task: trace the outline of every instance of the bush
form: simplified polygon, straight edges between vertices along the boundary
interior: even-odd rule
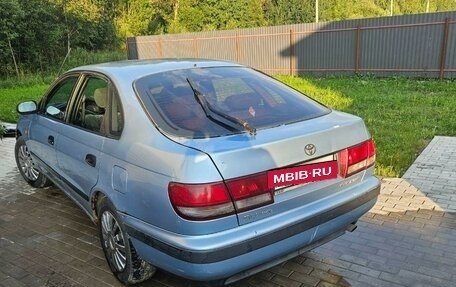
[[[6,133],[6,129],[0,121],[0,140],[2,140],[5,133]]]
[[[0,88],[6,88],[27,87],[37,85],[49,84],[58,77],[58,75],[70,69],[78,66],[112,61],[123,60],[127,59],[126,53],[120,50],[91,52],[83,49],[72,49],[65,61],[56,62],[53,66],[47,67],[40,72],[34,72],[21,69],[19,76],[15,74],[4,75],[0,80]]]

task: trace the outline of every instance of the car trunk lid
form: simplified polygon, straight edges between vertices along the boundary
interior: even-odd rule
[[[339,112],[332,112],[324,116],[305,121],[267,129],[259,130],[255,136],[245,133],[223,137],[204,139],[179,139],[182,144],[199,150],[209,155],[223,178],[232,198],[238,217],[239,224],[245,224],[284,211],[286,201],[290,201],[295,199],[282,195],[288,190],[285,186],[266,187],[268,172],[275,170],[312,164],[317,165],[337,160],[337,152],[367,140],[370,136],[362,120],[358,117]],[[343,180],[337,173],[330,179],[310,184],[307,192],[313,192]],[[318,196],[316,192],[314,195],[295,194],[294,198],[298,195],[318,200]],[[321,194],[321,196],[327,196],[329,191]]]

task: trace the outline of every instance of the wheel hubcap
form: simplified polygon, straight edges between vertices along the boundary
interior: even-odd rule
[[[38,170],[36,169],[29,151],[26,145],[22,145],[19,147],[18,158],[19,164],[22,171],[26,178],[31,181],[36,181],[38,178],[39,174],[40,174]]]
[[[118,223],[114,217],[109,211],[105,211],[102,215],[101,222],[102,235],[103,239],[103,244],[107,254],[107,258],[118,272],[122,272],[125,268],[126,264],[126,257],[125,240],[121,229]]]

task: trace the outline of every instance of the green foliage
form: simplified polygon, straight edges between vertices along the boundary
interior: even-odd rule
[[[70,69],[78,66],[91,64],[122,60],[126,60],[126,54],[121,51],[104,51],[90,52],[84,49],[76,49],[72,50],[60,71],[56,70],[53,70],[54,74],[57,75],[57,72],[63,72]]]
[[[263,4],[264,0],[240,0],[236,1],[226,0],[205,0],[201,1],[195,0],[170,0],[166,1],[154,0],[151,5],[156,14],[151,27],[153,33],[172,33],[219,30],[262,26],[266,24],[263,11]]]
[[[0,122],[0,140],[2,140],[4,135],[6,132],[6,128],[3,126],[1,120]]]
[[[107,50],[120,50],[125,47],[125,37],[153,34],[219,30],[299,23],[315,21],[316,0],[139,0],[1,0],[0,6],[0,78],[18,77],[36,72],[47,74],[58,69],[69,52],[82,49],[91,52]],[[391,0],[320,0],[319,5],[319,20],[324,21],[389,15]],[[406,13],[418,13],[439,11],[456,10],[456,0],[393,0],[393,11],[395,16]]]
[[[91,51],[95,51],[115,48],[118,44],[113,20],[109,18],[110,14],[105,12],[101,3],[113,1],[98,1],[76,0],[72,1],[62,0],[6,0],[0,2],[0,65],[4,68],[0,69],[0,77],[5,78],[14,74],[18,76],[32,72],[46,73],[50,69],[57,69],[70,49],[82,48]]]
[[[342,1],[336,0],[326,0],[321,2],[321,7],[320,5],[321,12],[320,17],[321,21],[330,21],[348,19],[352,19],[370,17],[375,17],[384,16],[388,15],[388,11],[377,5],[371,0],[361,0],[363,1],[353,0]]]
[[[8,88],[0,88],[0,92],[2,99],[0,103],[0,121],[9,122],[13,123],[18,121],[18,114],[16,110],[17,104],[24,101],[33,100],[38,101],[50,84],[34,84],[30,86],[24,86]]]
[[[123,3],[119,5],[118,11],[118,15],[115,19],[115,25],[117,29],[117,36],[122,39],[133,36],[140,35],[145,35],[149,33],[149,29],[154,18],[155,11],[152,5],[150,0],[132,0],[128,1],[123,1]]]
[[[21,27],[21,20],[23,17],[23,12],[19,4],[16,0],[7,0],[3,1],[0,1],[0,64],[2,67],[1,71],[4,73],[13,73],[15,69],[13,58],[15,57],[14,52],[10,46],[12,41],[14,41],[19,35],[18,27]]]
[[[278,25],[311,22],[315,21],[315,0],[240,0],[236,1],[224,0],[151,0],[149,8],[154,15],[150,23],[148,32],[152,34],[188,32],[253,27],[265,25]],[[370,17],[387,16],[391,13],[390,0],[325,0],[319,2],[319,21],[328,21]],[[393,11],[394,15],[426,12],[427,2],[429,2],[429,12],[456,10],[456,0],[393,0]]]
[[[315,1],[309,0],[305,1],[301,0],[266,0],[264,4],[264,13],[269,25],[279,25],[301,23],[311,22],[315,21]]]
[[[20,20],[23,16],[21,8],[19,4],[16,0],[5,0],[0,2],[0,34],[2,37],[6,37],[11,40],[17,37],[18,35],[16,28],[20,25]]]
[[[13,75],[7,76],[0,80],[0,88],[26,87],[31,86],[51,83],[59,74],[77,66],[120,60],[126,60],[126,56],[124,52],[120,51],[107,51],[89,52],[83,49],[73,49],[64,63],[57,63],[58,65],[53,66],[41,73],[23,72],[19,76]],[[2,100],[7,96],[0,93],[0,97]]]
[[[58,9],[42,1],[34,0],[19,0],[23,16],[22,24],[19,28],[19,32],[21,36],[16,39],[12,42],[14,50],[17,56],[18,65],[23,69],[28,69],[36,71],[42,71],[55,60],[63,58],[64,54],[66,50],[66,45],[61,44],[65,37],[65,32],[60,25],[55,25],[61,20]]]

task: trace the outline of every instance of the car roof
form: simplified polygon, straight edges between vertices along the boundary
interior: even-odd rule
[[[227,67],[231,66],[242,67],[242,65],[232,62],[222,60],[202,59],[190,58],[176,59],[163,59],[141,60],[127,60],[95,64],[77,67],[70,70],[69,72],[84,71],[90,71],[102,73],[114,78],[130,79],[132,81],[147,75],[174,70],[194,68],[221,67]]]

